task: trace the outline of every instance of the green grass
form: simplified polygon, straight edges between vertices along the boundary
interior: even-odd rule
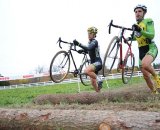
[[[0,107],[6,107],[23,106],[23,105],[32,103],[32,100],[36,97],[40,95],[47,94],[51,94],[68,93],[78,93],[78,84],[76,83],[72,83],[68,84],[58,84],[47,86],[32,87],[24,88],[20,88],[4,90],[0,90]],[[124,84],[123,84],[121,79],[117,79],[115,80],[108,80],[107,82],[109,86],[109,88],[108,89],[105,81],[103,85],[102,91],[106,91],[109,89],[114,89],[127,86]],[[83,86],[81,83],[80,86],[80,92],[87,91],[95,92],[92,86]],[[140,83],[140,82],[144,81],[143,78],[132,78],[131,83],[130,81],[129,85],[132,84]]]

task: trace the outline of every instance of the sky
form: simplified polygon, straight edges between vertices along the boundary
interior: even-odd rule
[[[60,36],[63,40],[72,42],[75,39],[84,44],[88,44],[87,27],[94,26],[98,28],[97,40],[99,41],[101,55],[103,56],[112,37],[118,34],[119,30],[112,28],[112,34],[108,34],[108,30],[107,26],[112,18],[115,24],[127,27],[131,27],[135,22],[136,24],[135,17],[133,10],[137,4],[144,4],[148,7],[148,11],[145,17],[154,19],[156,35],[154,39],[159,49],[160,47],[160,36],[159,38],[160,31],[159,26],[160,19],[158,14],[160,11],[159,4],[160,6],[160,0],[0,0],[0,74],[4,76],[14,76],[35,73],[35,69],[39,66],[43,66],[44,68],[48,69],[52,58],[60,49],[56,43]],[[134,51],[136,58],[136,62],[138,65],[138,51],[136,42],[132,47]],[[160,52],[158,56],[154,62],[158,62],[160,57]],[[76,58],[78,56],[75,54]]]

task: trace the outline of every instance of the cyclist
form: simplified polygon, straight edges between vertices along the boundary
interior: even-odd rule
[[[160,81],[159,77],[156,73],[152,65],[151,64],[155,59],[156,58],[158,53],[158,49],[153,39],[155,34],[154,25],[154,23],[152,19],[150,18],[144,18],[146,13],[147,13],[147,8],[145,5],[141,5],[139,4],[134,8],[135,16],[137,23],[132,26],[135,30],[135,38],[138,43],[139,53],[139,63],[141,70],[143,74],[143,76],[148,86],[152,92],[152,93],[157,94],[158,94],[157,88],[160,88]],[[151,79],[150,74],[152,75],[157,85],[157,87],[155,87],[152,80]]]
[[[96,38],[96,36],[98,29],[95,27],[91,27],[87,29],[88,33],[88,37],[89,41],[87,46],[84,45],[80,43],[76,40],[73,41],[74,44],[82,48],[82,49],[77,52],[82,53],[83,51],[87,51],[90,57],[91,63],[90,65],[86,67],[85,72],[90,78],[91,80],[92,85],[97,93],[98,92],[99,92],[102,87],[102,83],[103,83],[101,79],[97,76],[99,70],[100,71],[102,68],[102,61],[100,55],[99,49],[98,42],[95,38]]]

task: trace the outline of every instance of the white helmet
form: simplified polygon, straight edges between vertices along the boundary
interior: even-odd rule
[[[134,13],[137,8],[141,8],[146,14],[147,10],[147,7],[145,5],[139,4],[134,8]]]

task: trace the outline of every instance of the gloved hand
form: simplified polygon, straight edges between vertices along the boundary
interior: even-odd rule
[[[134,24],[133,26],[132,24],[132,29],[136,30],[134,31],[140,32],[141,30],[141,29],[138,25]]]
[[[128,43],[127,42],[132,40],[131,37],[127,37],[129,38],[124,39],[124,43]]]
[[[77,52],[81,54],[81,53],[86,52],[82,49],[77,51]]]
[[[81,44],[76,40],[77,39],[73,40],[74,45],[80,46],[79,45]]]

